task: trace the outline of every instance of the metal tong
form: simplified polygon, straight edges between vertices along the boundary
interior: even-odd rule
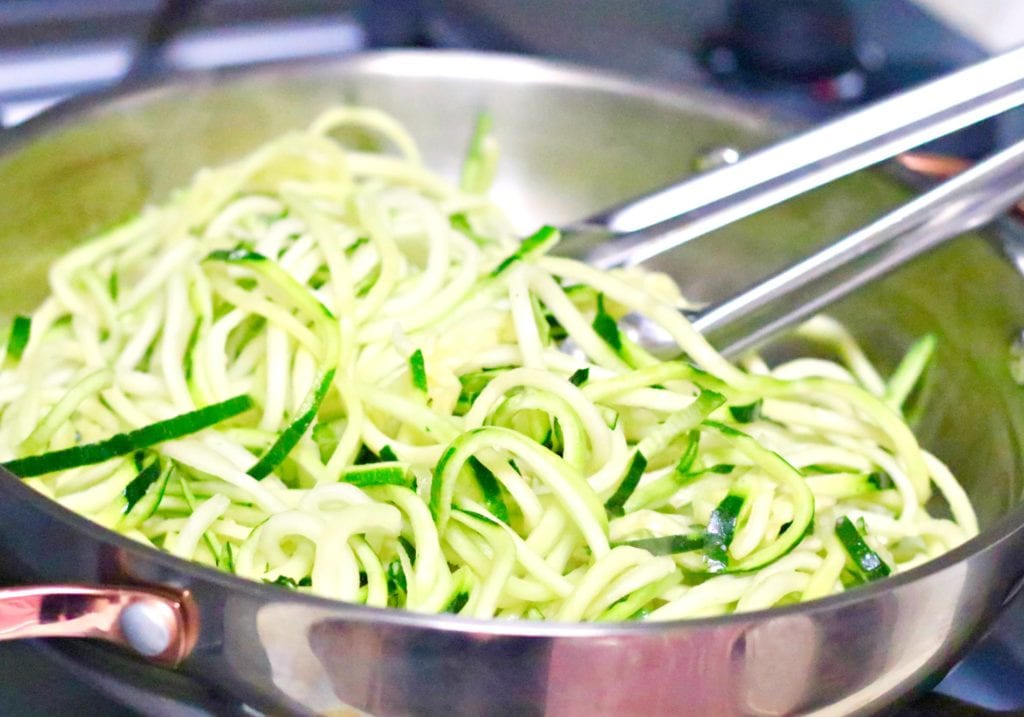
[[[638,264],[725,225],[858,170],[1024,103],[1024,46],[896,95],[759,151],[731,165],[723,166],[601,213],[569,227],[559,253],[575,256],[602,268]],[[695,324],[725,355],[737,355],[946,240],[985,225],[1011,207],[1024,193],[1024,140],[1004,150],[808,258],[718,304],[692,315]]]

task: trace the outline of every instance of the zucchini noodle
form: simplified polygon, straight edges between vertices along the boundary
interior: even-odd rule
[[[964,492],[945,465],[920,447],[902,416],[936,350],[932,336],[917,342],[890,378],[882,376],[840,323],[818,316],[798,330],[822,352],[770,367],[755,354],[734,366],[715,351],[684,318],[685,301],[668,277],[638,269],[605,272],[546,253],[559,236],[550,226],[521,241],[486,194],[498,155],[486,117],[478,124],[459,184],[428,171],[411,136],[393,119],[374,109],[342,107],[224,167],[203,170],[173,198],[60,258],[50,269],[51,295],[32,316],[14,319],[0,357],[0,461],[47,497],[141,543],[257,581],[355,603],[484,617],[577,620],[674,619],[752,610],[822,597],[918,565],[975,535],[977,520]],[[679,358],[660,361],[634,342],[621,319],[629,313],[653,322],[678,341]],[[333,137],[341,127],[378,140],[381,152],[355,151]]]

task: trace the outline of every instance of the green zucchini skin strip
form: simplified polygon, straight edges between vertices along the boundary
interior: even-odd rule
[[[605,508],[612,516],[622,516],[624,512],[624,506],[627,500],[634,492],[647,465],[647,459],[640,451],[635,450],[627,470],[625,476],[613,494],[605,503]]]
[[[264,580],[265,584],[281,587],[294,591],[298,590],[301,587],[307,587],[311,584],[311,580],[307,577],[299,581],[284,575],[280,575],[274,580]]]
[[[570,383],[578,387],[586,383],[589,378],[590,369],[586,367],[577,370],[569,378]]]
[[[509,512],[501,493],[500,484],[495,475],[481,462],[474,455],[468,459],[468,464],[483,495],[485,504],[498,520],[507,523],[509,519]]]
[[[30,338],[31,332],[31,318],[19,315],[14,318],[7,344],[7,357],[14,361],[19,361]]]
[[[427,393],[428,389],[428,385],[423,354],[420,349],[416,349],[411,355],[409,359],[409,363],[412,381],[414,388],[423,393]]]
[[[729,567],[728,549],[734,536],[740,513],[746,501],[745,497],[731,492],[719,504],[712,513],[705,532],[703,548],[706,564],[710,573],[722,573]]]
[[[592,323],[592,328],[616,353],[621,354],[623,347],[623,341],[620,328],[615,320],[605,309],[603,294],[598,294],[597,299],[597,310]]]
[[[891,568],[866,542],[860,532],[851,520],[847,516],[842,516],[836,520],[835,533],[854,566],[858,575],[867,581],[871,581],[886,577],[891,574]]]
[[[471,408],[472,404],[480,393],[499,373],[499,369],[489,369],[481,371],[476,371],[458,376],[461,388],[456,407],[455,415],[463,415]]]
[[[688,432],[687,444],[675,468],[674,473],[679,476],[687,476],[689,473],[699,452],[700,432],[695,429]]]
[[[614,547],[627,546],[646,550],[655,556],[670,555],[695,551],[704,549],[706,542],[706,533],[693,533],[638,539],[614,543]]]
[[[136,477],[126,487],[124,491],[124,495],[126,502],[124,513],[130,512],[139,501],[143,498],[150,486],[158,480],[162,472],[159,461],[155,460],[142,469]]]
[[[474,232],[465,213],[459,212],[454,214],[450,215],[449,220],[451,227],[465,236],[479,246],[484,246],[488,244],[490,240]]]
[[[9,461],[3,467],[22,478],[27,478],[86,465],[95,464],[198,432],[248,411],[254,405],[250,396],[242,395],[125,433],[117,434],[103,441],[59,450]]]
[[[157,511],[164,497],[173,469],[173,464],[169,463],[161,468],[159,461],[155,461],[142,471],[126,488],[124,495],[126,502],[122,517],[118,524],[118,529],[129,529],[137,527]],[[143,478],[143,473],[154,468],[158,469],[156,478],[143,489],[142,483],[149,481],[152,473]],[[138,496],[133,503],[129,496],[129,488],[132,488],[132,497]],[[138,490],[143,490],[142,495],[138,495]]]
[[[389,596],[388,601],[388,606],[396,606],[400,604],[404,596],[408,591],[408,585],[406,576],[399,559],[396,558],[391,560],[385,568],[385,572]]]
[[[595,492],[582,476],[568,465],[561,457],[514,430],[490,426],[470,430],[455,439],[444,452],[435,469],[431,486],[429,507],[439,532],[443,532],[450,518],[456,481],[463,466],[475,452],[484,448],[500,448],[515,454],[516,463],[530,466],[540,479],[545,482],[580,529],[594,555],[604,555],[609,549],[607,537],[607,519],[603,505]]]
[[[763,403],[763,399],[759,399],[752,403],[740,406],[730,406],[729,411],[734,420],[740,423],[750,423],[756,420],[760,417]]]
[[[311,394],[307,396],[300,408],[299,416],[282,432],[271,446],[247,472],[254,479],[261,480],[274,471],[288,456],[308,429],[316,417],[320,407],[333,381],[335,371],[331,369],[322,375]]]
[[[562,235],[554,226],[544,225],[536,232],[523,240],[519,248],[512,254],[500,262],[491,274],[492,278],[499,276],[513,264],[534,255],[545,252],[557,243]]]
[[[386,445],[381,448],[379,455],[375,453],[368,447],[364,443],[361,447],[354,461],[353,466],[359,466],[382,463],[398,463],[399,459],[390,446]]]
[[[341,481],[360,487],[366,487],[386,485],[395,485],[409,488],[413,488],[413,482],[407,467],[404,465],[391,462],[382,462],[347,468],[341,476]]]
[[[789,525],[775,541],[755,551],[741,560],[728,566],[728,572],[745,572],[755,570],[772,563],[790,552],[802,539],[813,523],[815,512],[814,496],[800,472],[777,454],[765,448],[749,435],[729,426],[713,421],[705,420],[701,427],[716,431],[725,438],[791,493],[793,502],[794,515]]]

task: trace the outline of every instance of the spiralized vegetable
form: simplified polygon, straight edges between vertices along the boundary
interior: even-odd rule
[[[903,572],[956,546],[977,532],[976,518],[960,486],[941,462],[920,447],[900,413],[930,361],[934,340],[919,341],[889,380],[883,380],[841,325],[819,316],[800,330],[838,360],[801,357],[771,368],[755,355],[734,366],[696,333],[679,310],[687,305],[667,277],[635,269],[605,272],[547,253],[558,233],[547,227],[521,243],[485,192],[494,174],[496,146],[481,121],[458,186],[424,168],[414,142],[394,119],[373,109],[344,107],[324,113],[309,129],[279,138],[231,165],[202,171],[172,199],[66,255],[51,268],[51,297],[11,329],[0,374],[0,459],[12,467],[45,465],[55,450],[94,444],[88,463],[23,479],[61,504],[134,539],[241,576],[344,601],[484,617],[577,620],[673,619],[752,610],[825,596],[891,572]],[[631,340],[620,321],[628,313],[658,324],[679,343],[680,358],[660,361]],[[388,151],[356,151],[331,138],[341,126],[379,138]],[[924,508],[934,486],[945,500],[951,517],[934,517]]]

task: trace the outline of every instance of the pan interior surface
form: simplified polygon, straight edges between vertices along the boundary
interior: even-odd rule
[[[273,136],[305,125],[321,111],[342,101],[380,107],[408,126],[431,167],[455,178],[478,111],[490,111],[502,155],[494,196],[524,235],[543,223],[564,224],[687,175],[703,152],[724,145],[750,151],[778,134],[775,124],[713,96],[692,92],[667,93],[543,63],[479,55],[395,53],[314,67],[296,67],[220,80],[207,78],[105,101],[72,115],[55,114],[0,140],[0,251],[6,272],[0,287],[0,328],[47,296],[46,267],[61,252],[129,218],[188,181],[197,169],[237,158]],[[948,463],[968,491],[984,531],[1021,502],[1024,390],[1013,381],[1009,348],[1024,326],[1024,281],[993,236],[961,238],[846,300],[829,312],[847,324],[885,376],[915,339],[930,332],[939,338],[938,360],[928,376],[914,430],[926,447]],[[763,646],[745,697],[737,687],[722,715],[752,710],[762,694],[775,694],[767,713],[800,712],[839,702],[844,694],[860,694],[844,711],[879,705],[945,664],[966,638],[958,635],[951,647],[941,634],[915,643],[916,613],[888,603],[851,616],[866,622],[822,628],[800,613],[752,627],[721,660],[732,669],[745,653],[753,666],[758,644],[782,645],[775,660]],[[378,630],[366,614],[341,626],[327,608],[284,596],[284,590],[229,591],[200,574],[193,586],[201,607],[219,610],[217,623],[201,642],[194,672],[208,671],[226,689],[259,694],[265,705],[299,713],[336,708],[338,696],[361,709],[388,711],[385,697],[362,694],[364,670],[330,676],[332,689],[312,694],[306,676],[290,688],[277,667],[293,659],[285,649],[275,653],[263,631],[271,614],[282,644],[304,630],[309,640],[288,645],[302,661],[343,652],[339,639],[369,663],[380,658],[384,675],[393,645],[419,646],[424,664],[442,641],[425,624],[405,632],[398,621]],[[907,186],[883,172],[863,172],[691,243],[651,265],[672,274],[692,300],[715,301],[880,215],[913,194]],[[507,663],[535,665],[535,692],[552,704],[551,685],[575,681],[548,664],[562,647],[534,641],[505,648],[507,637],[478,643],[454,630],[446,638],[451,650],[477,650],[480,671]],[[922,658],[900,663],[885,643],[840,679],[826,672],[843,635],[858,636],[887,623],[894,642],[907,636],[904,653],[919,652]],[[770,663],[790,659],[785,647],[802,645],[801,628],[820,654],[805,667],[824,681],[812,689],[805,678],[788,683],[771,673]],[[129,557],[120,549],[111,553],[142,581],[175,577],[166,564]],[[440,662],[435,680],[426,666],[416,679],[425,684],[462,676],[460,666]],[[690,637],[678,625],[670,635],[696,650],[716,628],[704,626]],[[1002,595],[979,598],[967,611],[974,624]],[[782,357],[802,347],[784,341],[766,353]],[[432,705],[413,701],[417,682],[410,676],[408,704],[427,712]],[[45,568],[21,557],[32,577],[48,578]],[[631,703],[609,699],[601,705],[627,711]],[[721,627],[721,633],[747,630],[738,620]],[[958,564],[955,579],[959,590],[969,578]],[[607,658],[627,648],[609,639]],[[878,688],[873,680],[886,673],[897,676]],[[484,700],[485,689],[464,687],[472,696]],[[536,704],[508,702],[528,714]],[[986,563],[977,574],[993,574],[996,566]],[[81,556],[95,557],[83,542]]]

